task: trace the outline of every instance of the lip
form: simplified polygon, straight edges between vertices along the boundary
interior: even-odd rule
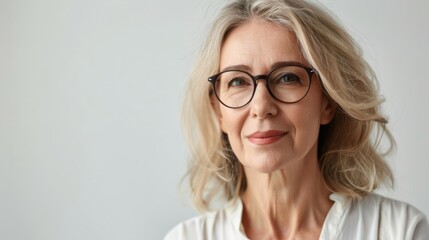
[[[271,144],[278,141],[279,140],[284,136],[288,133],[287,132],[274,130],[270,130],[268,131],[258,131],[251,134],[247,136],[247,139],[252,143],[258,145],[264,145]]]

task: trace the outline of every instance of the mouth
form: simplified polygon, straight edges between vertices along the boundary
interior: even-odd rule
[[[278,141],[279,140],[284,136],[288,133],[287,132],[274,130],[269,130],[271,131],[258,131],[247,136],[247,139],[252,143],[258,145],[264,145],[271,144]]]

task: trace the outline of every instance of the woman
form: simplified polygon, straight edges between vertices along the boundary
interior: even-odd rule
[[[320,6],[301,0],[236,0],[225,7],[214,23],[190,79],[184,113],[192,154],[192,162],[189,173],[192,200],[199,210],[208,210],[215,196],[223,197],[227,202],[223,208],[179,224],[167,235],[166,239],[429,239],[427,217],[410,205],[374,194],[373,190],[382,184],[393,185],[392,173],[376,149],[382,135],[393,145],[393,140],[386,126],[387,121],[380,113],[381,100],[377,94],[375,75],[362,57],[359,49],[351,38]]]

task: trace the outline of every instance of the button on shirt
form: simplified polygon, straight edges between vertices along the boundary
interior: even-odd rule
[[[429,240],[429,225],[427,219],[424,214],[412,206],[406,203],[388,198],[375,194],[370,194],[360,199],[351,200],[338,193],[332,193],[329,198],[334,202],[326,217],[319,240],[345,239],[350,240],[370,240],[374,239],[399,240],[408,239],[417,240]],[[207,213],[201,216],[193,218],[179,224],[170,231],[165,238],[165,240],[218,240],[223,239],[246,240],[250,239],[245,234],[241,221],[243,208],[241,200],[236,200],[228,203],[223,209],[216,211]]]

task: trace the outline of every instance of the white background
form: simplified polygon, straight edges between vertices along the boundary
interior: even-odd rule
[[[196,214],[187,203],[186,196],[179,198],[179,181],[185,172],[187,155],[180,126],[180,109],[185,81],[197,51],[200,47],[210,21],[223,3],[219,0],[148,1],[144,0],[14,0],[0,0],[0,239],[33,239],[37,240],[72,239],[161,239],[173,225]],[[411,203],[429,215],[429,168],[427,152],[429,141],[429,83],[428,61],[429,51],[429,2],[424,0],[375,0],[324,0],[325,4],[334,12],[362,46],[366,57],[378,74],[383,96],[387,99],[383,109],[390,118],[390,125],[398,144],[398,149],[388,160],[396,175],[396,189],[385,194]]]

